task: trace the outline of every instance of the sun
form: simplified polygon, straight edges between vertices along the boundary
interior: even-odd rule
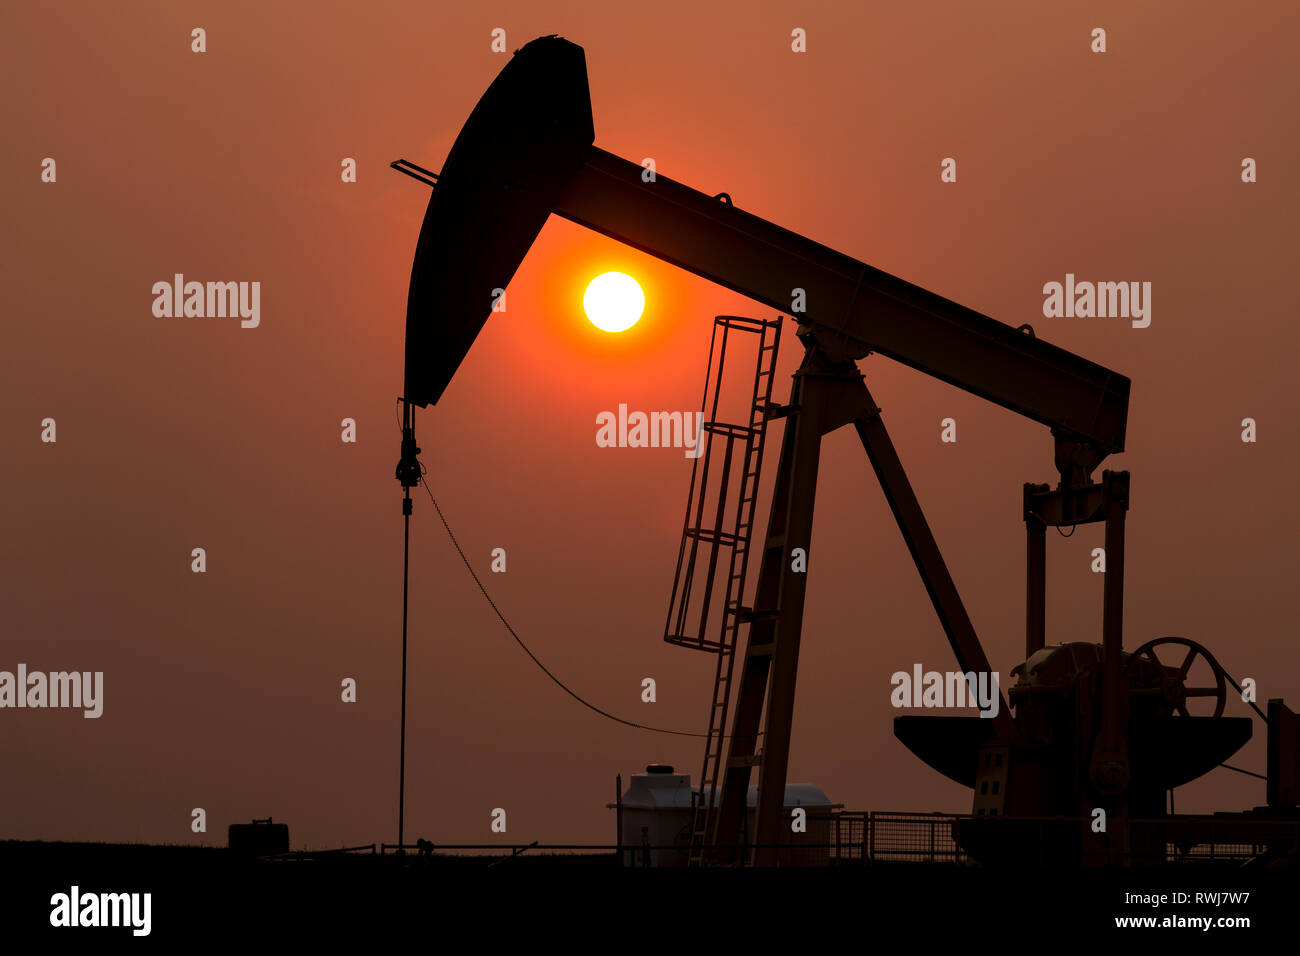
[[[606,272],[594,278],[587,287],[583,300],[584,309],[590,321],[598,328],[612,333],[625,331],[636,323],[644,311],[645,297],[640,285],[629,275],[619,272]]]

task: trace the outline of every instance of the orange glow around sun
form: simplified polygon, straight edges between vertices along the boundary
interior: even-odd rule
[[[702,299],[713,287],[686,271],[553,215],[509,285],[509,314],[520,318],[514,323],[497,315],[485,325],[485,334],[496,334],[497,357],[510,362],[518,375],[543,376],[547,382],[568,389],[629,388],[643,377],[660,385],[681,375],[694,391],[708,356],[709,316],[735,308],[716,308],[713,301]],[[587,293],[595,278],[615,272],[633,278],[645,301],[639,319],[619,333],[604,330],[605,316],[593,312]],[[697,362],[681,362],[682,349],[693,355],[703,349]]]

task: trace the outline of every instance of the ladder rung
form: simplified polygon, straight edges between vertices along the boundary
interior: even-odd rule
[[[750,646],[747,650],[747,657],[761,657],[765,656],[769,657],[774,654],[775,642],[768,642],[763,644]]]
[[[715,544],[726,547],[734,547],[737,540],[737,535],[712,528],[688,528],[685,532],[685,536],[707,544]]]
[[[755,755],[732,757],[727,762],[728,769],[744,767],[749,767],[760,766],[762,762],[762,754]]]

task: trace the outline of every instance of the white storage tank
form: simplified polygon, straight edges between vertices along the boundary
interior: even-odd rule
[[[623,863],[630,866],[643,866],[648,856],[650,866],[686,866],[690,837],[690,816],[694,793],[689,774],[677,774],[671,765],[649,764],[644,773],[633,774],[626,789],[621,796],[621,832],[618,843],[625,849]]]
[[[623,864],[629,866],[644,866],[647,858],[650,866],[686,866],[690,842],[691,809],[698,790],[691,786],[690,775],[677,773],[671,765],[649,764],[644,773],[633,774],[621,798],[621,830],[619,842],[623,850]],[[795,807],[807,809],[806,832],[788,834],[792,849],[781,852],[781,865],[824,866],[829,862],[829,849],[825,848],[833,840],[830,815],[837,807],[820,788],[811,784],[788,784],[785,789],[785,804],[788,818]],[[758,787],[751,784],[747,795],[748,831],[752,842],[755,824]],[[706,798],[711,797],[710,788],[705,787]],[[820,845],[817,849],[800,845]]]

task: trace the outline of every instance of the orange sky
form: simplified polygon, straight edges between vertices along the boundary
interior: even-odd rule
[[[3,109],[5,338],[1,668],[104,670],[105,714],[0,710],[0,837],[224,843],[226,824],[271,815],[290,824],[295,847],[395,838],[401,542],[395,415],[408,275],[428,190],[385,167],[400,156],[434,169],[505,57],[489,52],[491,28],[506,28],[510,48],[554,32],[585,46],[598,145],[710,194],[726,189],[741,207],[1106,365],[1134,379],[1126,453],[1107,462],[1132,473],[1125,644],[1174,633],[1207,643],[1234,677],[1256,676],[1261,696],[1300,702],[1293,553],[1297,533],[1293,281],[1296,258],[1294,4],[1180,4],[1171,14],[1120,3],[839,5],[754,2],[730,6],[563,4],[544,15],[532,5],[328,4],[306,12],[263,3],[30,6],[6,11],[0,49],[14,79]],[[481,574],[494,546],[508,549],[509,573],[485,576],[500,607],[547,665],[601,707],[656,725],[698,730],[707,716],[712,661],[661,642],[690,469],[680,450],[596,448],[594,415],[605,409],[696,410],[713,314],[768,311],[561,220],[551,219],[440,404],[417,419],[431,486]],[[492,617],[424,498],[413,517],[407,834],[445,842],[608,842],[613,778],[657,759],[699,774],[700,745],[601,722],[545,680]],[[968,810],[969,793],[920,764],[892,737],[889,674],[916,664],[947,671],[952,655],[854,434],[828,437],[819,486],[790,773],[853,808]],[[882,358],[862,365],[993,665],[1006,676],[1024,646],[1022,483],[1054,478],[1047,430]],[[1087,571],[1100,526],[1049,547],[1049,641],[1100,639],[1101,579]],[[1042,317],[1042,286],[1064,277],[1153,282],[1153,324]],[[151,285],[178,272],[197,280],[262,282],[262,323],[153,317]],[[622,338],[595,333],[579,312],[584,283],[611,267],[637,275],[648,293],[645,317]],[[1263,783],[1221,771],[1178,792],[1178,809],[1235,809],[1263,803]],[[1263,727],[1234,763],[1263,772]],[[788,327],[777,386],[783,396],[798,356]],[[508,809],[507,836],[488,832],[491,808]],[[1239,182],[1241,157],[1258,159],[1259,183]],[[938,182],[943,156],[958,158],[958,183]],[[1107,28],[1109,53],[1090,54],[1088,33]],[[206,837],[189,832],[191,808],[208,810]],[[943,417],[958,420],[958,444],[938,442]],[[657,678],[658,703],[639,703],[642,677]],[[358,159],[358,183],[339,182],[341,158]],[[793,26],[808,30],[808,53],[788,51]],[[339,702],[341,678],[358,680],[358,703]],[[356,446],[338,440],[343,417],[359,422]],[[208,53],[190,53],[192,27],[207,28]],[[1258,444],[1239,441],[1244,416],[1259,421]],[[44,417],[58,420],[58,444],[38,441]],[[207,549],[208,573],[190,573],[191,548]],[[58,183],[39,182],[44,156],[57,159]]]

